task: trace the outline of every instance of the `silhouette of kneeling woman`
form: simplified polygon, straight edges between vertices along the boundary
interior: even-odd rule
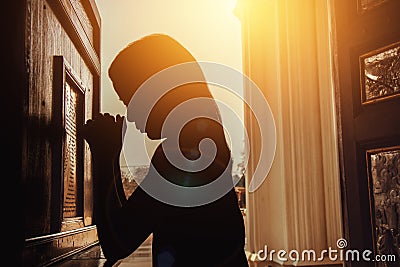
[[[133,252],[153,233],[152,254],[153,267],[176,266],[219,266],[240,267],[248,265],[244,250],[244,224],[231,178],[232,161],[229,147],[227,145],[218,108],[205,82],[184,83],[166,92],[154,104],[148,114],[142,111],[147,108],[146,99],[136,102],[128,112],[127,119],[134,122],[137,128],[151,139],[163,141],[156,149],[152,157],[149,171],[140,186],[126,199],[122,185],[119,159],[123,141],[122,132],[124,125],[124,118],[119,115],[115,117],[108,114],[102,114],[86,123],[83,128],[83,134],[90,147],[92,154],[94,189],[94,218],[97,226],[99,241],[108,264],[112,264]],[[116,56],[109,69],[109,74],[116,92],[128,109],[132,98],[143,83],[155,74],[173,66],[190,62],[196,62],[193,56],[180,44],[169,36],[161,34],[153,34],[131,43]],[[189,194],[184,190],[169,191],[169,187],[163,187],[160,179],[179,188],[193,189],[210,184],[221,177],[229,177],[223,182],[230,188],[220,197],[202,204],[193,205],[199,195]],[[186,69],[184,73],[197,80],[205,81],[199,64]],[[209,149],[202,149],[204,139],[212,143]],[[181,165],[173,163],[180,155],[184,157]],[[153,96],[152,88],[146,88],[145,96]],[[182,125],[179,125],[189,113],[194,115]],[[172,201],[162,201],[166,198],[176,200],[177,205]],[[210,162],[204,168],[204,162]],[[214,152],[207,155],[208,150]]]

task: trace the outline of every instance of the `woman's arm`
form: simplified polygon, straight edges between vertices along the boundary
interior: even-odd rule
[[[112,116],[105,114],[87,122],[83,129],[83,135],[88,142],[92,152],[93,174],[94,198],[94,218],[97,228],[100,244],[106,258],[112,262],[125,257],[131,253],[148,237],[152,230],[150,226],[154,224],[149,216],[144,216],[143,212],[147,212],[144,207],[148,208],[149,200],[147,195],[135,193],[130,199],[129,204],[126,198],[123,189],[120,170],[119,157],[122,146],[122,117],[117,116],[116,120]]]
[[[123,206],[126,202],[126,197],[122,181],[122,178],[120,165],[120,161],[119,157],[118,157],[114,159],[113,170],[115,187],[119,200],[120,205]]]
[[[128,255],[129,251],[124,252],[124,250],[120,247],[118,239],[119,234],[114,233],[119,229],[114,226],[115,222],[122,219],[116,217],[122,208],[119,197],[117,193],[114,180],[115,180],[114,173],[114,164],[115,160],[93,155],[93,182],[94,198],[93,202],[94,214],[94,221],[97,227],[98,237],[104,254],[107,259],[111,261],[115,261]]]

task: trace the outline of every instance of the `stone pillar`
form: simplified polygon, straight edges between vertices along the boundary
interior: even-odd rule
[[[329,247],[336,249],[336,242],[342,235],[341,201],[337,143],[332,57],[329,0],[271,0],[267,1],[255,0],[240,0],[235,10],[242,23],[243,45],[243,70],[261,89],[269,103],[275,119],[277,134],[276,155],[271,169],[264,183],[255,192],[247,194],[246,226],[247,242],[246,249],[250,254],[251,260],[257,261],[256,253],[267,245],[269,251],[283,249],[288,252],[294,249],[299,251],[313,249],[318,253]],[[260,140],[256,130],[256,122],[245,110],[245,120],[250,142],[250,151],[247,177],[251,177],[257,164],[260,145]],[[245,96],[251,104],[253,95],[245,86]],[[274,256],[272,261],[278,264],[284,264]],[[297,265],[307,265],[305,261]],[[289,260],[285,265],[292,264]]]

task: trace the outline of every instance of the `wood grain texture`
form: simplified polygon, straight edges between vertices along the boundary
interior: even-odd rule
[[[63,96],[63,84],[54,85],[54,56],[62,56],[69,67],[81,84],[86,90],[84,95],[84,120],[91,118],[94,112],[98,112],[99,102],[100,79],[99,72],[100,68],[98,56],[91,43],[99,41],[93,32],[99,26],[95,20],[89,18],[83,5],[73,1],[57,1],[31,0],[27,3],[26,38],[26,61],[29,72],[29,87],[24,101],[26,123],[24,157],[23,163],[26,200],[25,205],[26,214],[25,237],[29,239],[55,233],[61,229],[61,223],[58,218],[60,211],[54,201],[57,197],[56,192],[62,194],[60,190],[51,188],[58,185],[53,181],[61,178],[61,150],[56,147],[60,145],[62,111],[62,100],[56,100]],[[89,226],[93,224],[91,160],[89,148],[85,142],[83,146],[83,183],[84,187],[83,220],[85,225]],[[60,12],[61,3],[66,6],[69,13],[63,13],[64,17],[56,12]],[[75,9],[79,10],[79,16],[83,20],[75,20],[78,16]],[[59,7],[54,10],[54,2],[60,3]],[[61,82],[66,80],[62,77]],[[91,26],[92,21],[96,22]],[[69,14],[71,18],[65,16]]]

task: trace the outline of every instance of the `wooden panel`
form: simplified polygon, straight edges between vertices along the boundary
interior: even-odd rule
[[[400,113],[399,99],[392,96],[379,98],[378,94],[371,97],[362,94],[365,89],[365,75],[369,75],[373,80],[382,81],[386,79],[386,74],[379,78],[376,65],[389,67],[397,60],[388,59],[393,63],[385,64],[370,65],[369,70],[365,72],[366,59],[378,54],[390,46],[399,42],[400,38],[399,32],[400,26],[398,13],[400,2],[391,0],[385,1],[362,1],[366,6],[370,3],[371,7],[362,12],[357,12],[356,1],[337,0],[331,1],[334,12],[335,31],[335,61],[336,71],[335,75],[338,112],[339,137],[343,202],[344,228],[345,237],[348,242],[348,249],[368,249],[373,250],[375,244],[373,232],[374,228],[374,215],[370,207],[375,205],[371,196],[371,187],[368,183],[368,167],[365,155],[376,149],[380,149],[399,145],[400,129],[399,117],[395,115]],[[374,262],[350,262],[348,266],[374,266]]]
[[[85,51],[81,48],[76,46],[56,16],[43,0],[33,0],[28,4],[27,59],[29,63],[29,96],[26,103],[26,109],[28,121],[25,169],[26,173],[26,192],[27,200],[25,204],[27,212],[28,222],[25,226],[26,237],[32,237],[48,233],[56,229],[51,229],[52,219],[58,208],[51,204],[51,181],[53,176],[57,174],[61,160],[57,158],[60,152],[56,147],[59,142],[60,127],[56,125],[61,119],[54,111],[54,100],[59,92],[53,90],[53,55],[63,55],[70,64],[77,77],[87,89],[85,100],[87,104],[85,111],[85,118],[91,118],[94,109],[98,108],[99,84],[99,76],[84,58]],[[87,144],[85,144],[84,177],[85,188],[89,188],[85,194],[85,210],[84,214],[86,225],[90,225],[92,221],[91,189],[90,152]],[[94,99],[94,92],[97,97]]]
[[[48,77],[50,73],[46,77],[44,68],[46,62],[42,62],[42,39],[41,39],[43,24],[43,7],[40,2],[32,0],[27,9],[28,30],[27,37],[27,61],[29,64],[29,92],[25,104],[25,109],[27,118],[26,141],[26,146],[24,166],[25,174],[24,194],[26,199],[25,206],[27,220],[25,226],[25,235],[28,237],[50,232],[50,181],[52,165],[51,160],[51,142],[49,134],[51,130],[51,114],[52,96],[48,89],[52,88],[47,79],[42,78]]]
[[[52,181],[52,228],[55,231],[65,231],[82,227],[84,224],[82,216],[85,216],[85,225],[90,225],[92,222],[92,206],[84,203],[92,203],[92,184],[91,175],[87,173],[91,168],[89,153],[85,143],[80,134],[80,126],[88,119],[86,106],[90,103],[91,99],[86,97],[86,93],[90,91],[85,87],[83,82],[78,79],[71,66],[62,56],[54,56],[54,77],[53,88],[54,96],[53,113],[54,127],[58,128],[58,133],[54,146],[54,173]]]
[[[47,1],[48,4],[52,9],[55,14],[59,20],[63,22],[63,26],[66,32],[73,43],[81,52],[82,56],[89,67],[92,71],[98,75],[100,74],[100,64],[99,55],[95,50],[83,27],[69,0],[55,0],[53,1]]]
[[[93,47],[94,45],[94,28],[85,10],[81,0],[70,0],[72,6],[83,29],[84,29],[85,33],[89,40]]]
[[[6,93],[6,97],[3,97],[3,102],[6,103],[4,111],[7,115],[2,117],[2,123],[7,130],[3,131],[3,140],[6,140],[2,146],[3,160],[1,165],[6,166],[6,175],[7,179],[4,180],[7,190],[8,195],[17,197],[17,201],[13,201],[12,205],[5,205],[4,213],[12,212],[13,216],[11,220],[3,220],[3,227],[12,233],[12,239],[7,243],[6,250],[2,253],[8,256],[8,261],[13,262],[13,266],[21,266],[21,259],[20,254],[23,248],[24,242],[24,223],[25,215],[22,211],[25,209],[24,204],[25,195],[22,187],[25,171],[22,167],[25,159],[25,154],[20,152],[25,151],[23,134],[26,126],[23,114],[24,108],[23,104],[27,97],[28,74],[26,66],[25,49],[26,7],[25,1],[3,1],[2,6],[3,14],[2,21],[6,27],[3,27],[3,33],[8,40],[2,44],[4,52],[2,58],[3,62],[7,62],[11,67],[2,68],[2,85],[3,89]],[[10,255],[6,254],[9,250],[13,253]]]
[[[23,266],[47,266],[63,259],[71,255],[98,243],[92,241],[98,239],[96,226],[91,226],[67,232],[33,238],[26,240],[26,245],[23,254]]]
[[[91,160],[89,147],[78,134],[76,139],[80,157],[76,170],[80,175],[79,185],[74,189],[75,201],[73,214],[63,214],[62,151],[64,129],[63,120],[64,85],[70,75],[69,83],[83,90],[79,103],[86,103],[80,107],[81,119],[77,124],[77,128],[87,119],[92,117],[93,112],[98,112],[99,104],[100,72],[99,49],[95,50],[92,43],[99,43],[99,24],[92,11],[83,22],[75,18],[84,16],[81,12],[79,16],[73,8],[75,19],[72,21],[62,5],[65,1],[26,0],[25,50],[26,60],[24,67],[28,66],[29,76],[24,102],[24,112],[26,127],[24,134],[23,160],[24,196],[25,223],[24,228],[25,245],[22,260],[27,266],[45,265],[69,255],[97,242],[96,228],[93,223]],[[77,8],[82,12],[93,6],[82,0]],[[53,7],[58,4],[58,9],[54,10],[49,6]]]
[[[90,21],[93,26],[93,44],[94,48],[97,53],[97,55],[100,55],[101,39],[100,37],[101,33],[100,29],[101,27],[101,18],[95,2],[95,0],[81,0],[82,5],[84,9],[87,14]]]

